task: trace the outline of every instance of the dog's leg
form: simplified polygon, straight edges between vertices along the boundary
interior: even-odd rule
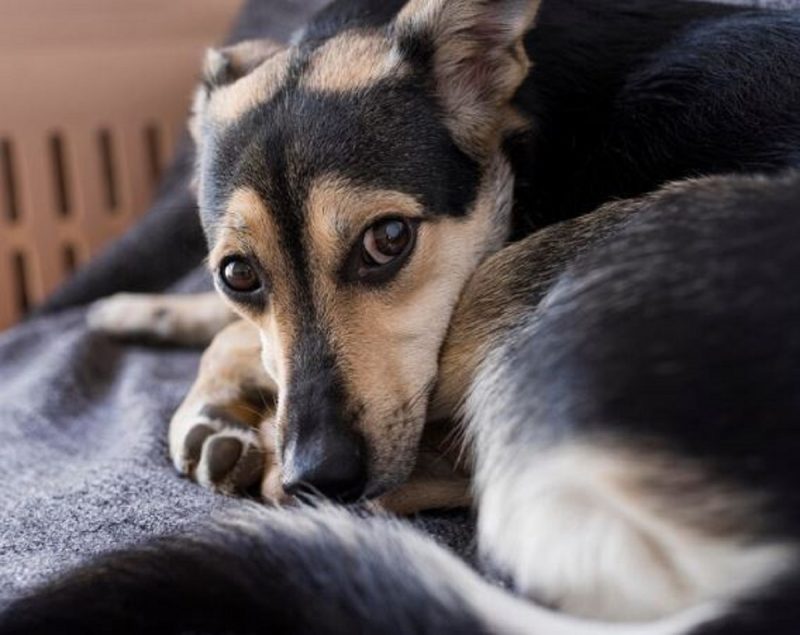
[[[215,335],[237,318],[215,291],[206,294],[184,295],[136,294],[122,293],[95,302],[90,308],[87,318],[90,329],[118,338],[172,344],[195,346],[206,346]]]
[[[261,344],[257,329],[246,321],[239,321],[230,325],[217,336],[203,356],[197,378],[188,395],[172,419],[169,432],[170,454],[178,471],[195,479],[203,486],[219,491],[231,493],[248,489],[260,481],[262,485],[262,495],[269,499],[279,499],[282,494],[279,481],[272,420],[277,389],[272,379],[264,369],[261,358]]]
[[[796,386],[785,378],[796,374],[798,346],[792,330],[800,304],[793,279],[782,273],[798,270],[797,250],[785,236],[797,236],[796,186],[778,181],[774,198],[761,179],[742,181],[718,179],[667,187],[660,193],[625,205],[635,214],[600,241],[590,234],[564,261],[564,248],[546,241],[553,230],[577,237],[562,226],[512,246],[489,261],[468,289],[467,314],[459,310],[443,357],[451,386],[437,399],[462,404],[473,449],[481,552],[511,578],[519,591],[571,614],[589,618],[625,621],[658,618],[706,603],[726,603],[757,595],[795,566],[800,552],[795,536],[776,527],[797,527],[781,517],[795,481],[774,479],[771,469],[795,453],[797,411]],[[770,349],[764,345],[765,323],[781,334]],[[544,273],[544,284],[529,277],[528,262]],[[454,382],[470,386],[459,400]]]

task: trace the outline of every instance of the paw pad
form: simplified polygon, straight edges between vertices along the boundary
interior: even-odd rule
[[[213,490],[231,494],[246,490],[259,481],[264,468],[264,453],[261,449],[256,431],[241,424],[231,425],[220,420],[200,421],[190,428],[183,441],[181,453],[176,462],[178,468],[182,473],[192,476],[203,486]]]

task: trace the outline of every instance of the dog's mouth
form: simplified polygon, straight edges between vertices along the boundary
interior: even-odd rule
[[[375,500],[396,489],[405,482],[408,478],[392,477],[386,477],[366,481],[362,483],[356,480],[342,487],[314,484],[310,482],[299,482],[288,487],[284,484],[282,503],[306,503],[323,500],[329,500],[341,504],[365,504]]]
[[[345,504],[364,502],[377,498],[397,488],[407,481],[412,473],[416,458],[413,452],[390,467],[374,465],[364,453],[359,452],[351,456],[330,452],[311,465],[298,467],[298,461],[294,460],[284,463],[281,476],[283,490],[288,497],[326,499]]]

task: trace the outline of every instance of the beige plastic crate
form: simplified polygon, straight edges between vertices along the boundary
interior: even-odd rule
[[[222,39],[243,0],[0,0],[0,330],[14,323],[108,241],[120,234],[146,210],[161,172],[184,126],[187,109],[204,48]]]

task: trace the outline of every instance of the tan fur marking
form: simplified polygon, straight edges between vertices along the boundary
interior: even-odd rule
[[[426,425],[420,445],[418,457],[414,470],[408,482],[382,496],[375,501],[375,505],[397,514],[409,514],[429,509],[468,507],[471,503],[471,482],[460,453],[456,451],[450,426],[432,422]]]
[[[417,479],[412,476],[410,480],[396,489],[376,499],[374,504],[376,508],[388,511],[400,515],[408,515],[431,509],[451,509],[469,507],[471,503],[469,479],[452,480],[438,479]]]
[[[293,284],[294,279],[289,260],[280,250],[277,239],[278,233],[272,214],[258,194],[250,188],[241,188],[233,193],[228,202],[227,210],[220,224],[218,239],[209,257],[209,265],[214,271],[224,257],[235,254],[254,254],[268,275],[273,295],[280,298],[292,298],[296,293]],[[266,314],[253,315],[232,304],[234,309],[266,333],[274,344],[273,351],[275,358],[275,380],[281,387],[286,380],[289,370],[289,361],[285,354],[291,347],[294,335],[294,321],[290,315],[286,315],[281,306],[272,303]]]
[[[763,515],[759,512],[764,502],[757,492],[738,489],[711,477],[701,463],[684,458],[678,459],[667,451],[654,447],[638,447],[633,449],[608,443],[615,451],[615,460],[618,464],[616,485],[623,496],[630,500],[646,500],[651,510],[659,515],[671,520],[708,539],[729,539],[747,541],[762,532]]]
[[[354,33],[345,33],[327,41],[314,53],[310,67],[302,77],[300,84],[303,88],[321,92],[345,92],[363,89],[389,77],[396,79],[402,78],[408,71],[407,66],[389,40],[385,36]]]
[[[250,73],[230,84],[219,87],[212,92],[205,107],[204,115],[213,121],[225,124],[234,122],[251,109],[272,99],[285,81],[290,55],[290,49],[284,49],[274,55]]]
[[[352,184],[345,179],[334,176],[323,176],[314,181],[310,187],[307,202],[309,239],[314,246],[312,256],[321,268],[334,269],[358,237],[370,224],[387,215],[397,215],[409,218],[417,218],[422,216],[422,206],[411,196],[397,191],[372,189]]]

